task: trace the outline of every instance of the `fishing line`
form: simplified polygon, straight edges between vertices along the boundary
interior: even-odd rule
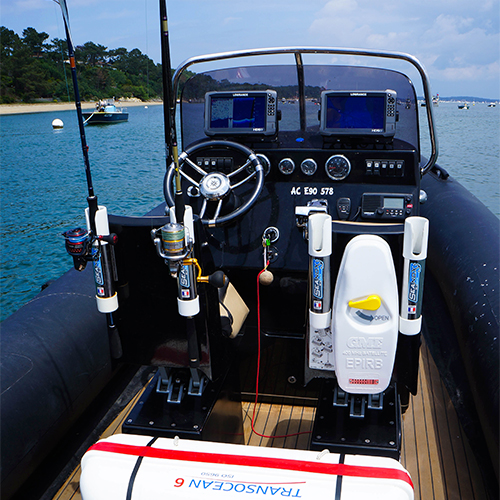
[[[61,54],[62,65],[67,93],[68,99],[68,103],[71,102],[68,83],[65,64],[64,58],[64,54],[62,45],[62,41],[60,37],[61,36],[59,36],[58,41]],[[59,25],[60,20],[56,10],[56,19],[58,31],[58,35],[61,35],[60,34],[60,23]],[[54,3],[59,4],[58,0],[54,0]],[[55,10],[58,8],[54,6]]]
[[[149,60],[148,39],[148,17],[147,0],[145,0],[145,20],[146,42],[146,52],[147,60],[146,58],[147,79],[147,100],[149,101],[150,97],[149,92]]]
[[[257,274],[257,345],[257,370],[255,387],[256,385],[256,392],[251,421],[251,428],[254,433],[260,437],[271,439],[287,438],[312,433],[312,431],[304,431],[282,435],[275,435],[273,436],[262,434],[256,431],[254,426],[255,422],[255,412],[258,401],[259,389],[259,381],[261,358],[261,327],[260,304],[260,277],[267,269],[270,263],[269,259],[262,270]]]

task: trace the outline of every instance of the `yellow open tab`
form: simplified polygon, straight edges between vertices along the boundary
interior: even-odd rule
[[[349,307],[367,310],[374,311],[380,308],[381,304],[381,298],[377,295],[373,294],[365,298],[356,300],[352,300],[348,302]]]

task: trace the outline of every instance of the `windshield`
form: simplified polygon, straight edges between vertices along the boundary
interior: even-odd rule
[[[322,92],[329,90],[359,92],[393,90],[397,95],[397,119],[394,139],[406,142],[418,151],[418,110],[415,90],[409,78],[403,74],[392,70],[354,66],[318,65],[304,65],[303,72],[294,65],[243,66],[194,74],[182,87],[181,100],[182,141],[184,148],[197,141],[208,138],[205,129],[205,97],[208,92],[221,91],[235,92],[272,90],[277,93],[278,123],[278,133],[275,141],[278,147],[318,147],[320,136],[320,108]],[[304,81],[303,86],[299,86],[299,81]]]

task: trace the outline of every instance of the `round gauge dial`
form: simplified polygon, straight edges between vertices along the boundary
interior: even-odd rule
[[[281,173],[288,175],[292,174],[295,169],[295,164],[293,160],[289,158],[284,158],[279,162],[278,167]]]
[[[307,175],[311,176],[316,172],[317,168],[317,164],[315,160],[311,159],[306,159],[304,160],[303,160],[300,167],[302,172]]]
[[[327,174],[331,179],[336,181],[345,179],[349,174],[351,170],[351,165],[349,161],[345,156],[341,155],[335,155],[330,157],[327,161],[325,165],[325,169]]]

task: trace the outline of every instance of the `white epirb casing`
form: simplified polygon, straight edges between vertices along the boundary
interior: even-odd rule
[[[414,498],[413,484],[408,473],[398,461],[390,458],[356,455],[345,455],[344,463],[340,463],[340,455],[331,453],[238,445],[182,439],[159,438],[147,447],[152,438],[148,436],[118,434],[100,441],[88,450],[82,459],[81,468],[80,489],[83,500],[115,500],[129,498],[133,500],[149,500],[156,498],[183,500],[205,500],[253,498],[299,498],[304,500],[333,499],[351,500],[358,499],[410,500]],[[130,497],[126,494],[130,487],[132,492]]]
[[[339,385],[345,392],[359,394],[376,394],[384,391],[389,385],[393,370],[398,337],[399,305],[397,281],[390,247],[381,237],[373,235],[360,235],[353,238],[346,246],[337,278],[332,311],[332,332],[334,343],[336,377]],[[359,303],[372,296],[377,296],[381,305],[376,310],[371,306],[365,309],[360,306],[350,306],[349,303]]]
[[[95,216],[95,226],[97,235],[108,236],[110,235],[109,224],[107,210],[106,206],[99,206]],[[99,297],[96,293],[96,300],[98,311],[102,313],[111,313],[117,310],[119,306],[117,293],[116,292],[110,297]],[[85,208],[85,215],[88,232],[91,230],[89,208]],[[98,243],[103,246],[109,244],[104,241]]]

